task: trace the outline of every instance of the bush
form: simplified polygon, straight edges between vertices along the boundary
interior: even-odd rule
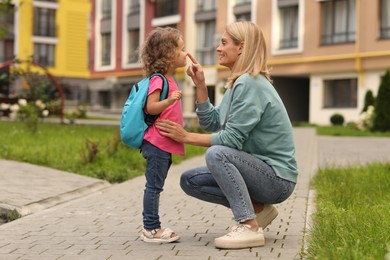
[[[364,104],[364,106],[362,112],[366,112],[369,106],[374,106],[375,104],[375,98],[372,91],[370,90],[368,90],[365,95]]]
[[[381,83],[378,92],[376,100],[375,109],[376,114],[373,125],[373,130],[376,131],[390,131],[390,108],[389,104],[390,96],[390,69],[386,71],[386,72],[381,78]]]
[[[336,113],[337,114],[333,114],[330,118],[330,121],[332,125],[343,125],[344,123],[344,119],[343,115]]]

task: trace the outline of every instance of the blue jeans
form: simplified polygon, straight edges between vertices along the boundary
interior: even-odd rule
[[[205,158],[207,166],[203,166],[191,169],[183,173],[181,177],[180,184],[183,190],[189,195],[205,201],[222,205],[231,208],[236,221],[241,222],[246,220],[255,218],[255,214],[252,201],[264,204],[274,204],[279,203],[287,199],[292,193],[296,184],[283,179],[277,176],[273,169],[263,161],[245,152],[224,146],[216,145],[211,147],[207,150]]]
[[[171,154],[160,149],[148,142],[144,141],[141,147],[141,151],[143,156],[146,160],[146,173],[145,171],[146,183],[144,192],[143,207],[143,218],[144,228],[148,230],[157,229],[161,229],[161,223],[159,217],[159,202],[160,194],[163,190],[163,188],[167,174],[172,162],[172,158]]]

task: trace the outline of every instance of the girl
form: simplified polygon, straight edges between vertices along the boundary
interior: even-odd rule
[[[184,44],[180,30],[169,28],[157,28],[152,31],[147,38],[142,49],[141,55],[141,59],[146,76],[150,76],[154,73],[161,73],[167,78],[169,90],[167,99],[160,101],[160,96],[162,89],[162,78],[156,76],[151,78],[149,88],[147,101],[145,110],[147,114],[155,115],[160,114],[159,119],[167,119],[183,126],[181,102],[182,92],[178,90],[178,86],[172,77],[177,68],[186,66],[186,59],[187,53],[184,49]],[[167,243],[179,240],[179,236],[169,228],[162,229],[158,213],[159,207],[159,198],[162,191],[167,174],[172,162],[172,153],[182,155],[184,155],[184,147],[183,143],[175,141],[168,137],[161,135],[154,122],[146,131],[141,149],[142,154],[146,161],[146,183],[144,192],[143,207],[143,219],[144,229],[141,235],[141,239],[145,242],[150,242]]]

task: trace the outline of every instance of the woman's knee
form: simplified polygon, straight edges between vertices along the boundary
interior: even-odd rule
[[[224,150],[225,147],[220,145],[215,145],[208,148],[205,155],[205,159],[207,163],[210,162],[220,161],[223,157],[225,153]]]
[[[191,185],[189,181],[189,179],[191,175],[189,172],[185,172],[181,175],[180,180],[180,186],[185,193],[189,195],[191,189]]]

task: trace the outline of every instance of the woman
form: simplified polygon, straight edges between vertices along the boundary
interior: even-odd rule
[[[263,246],[265,242],[263,230],[279,214],[273,204],[280,203],[288,198],[293,192],[297,179],[297,169],[292,127],[286,110],[279,96],[271,83],[267,63],[267,49],[262,31],[255,23],[241,21],[233,23],[227,26],[217,50],[220,65],[228,67],[231,71],[231,75],[228,79],[227,88],[221,103],[218,107],[214,107],[208,99],[207,88],[202,68],[192,56],[188,54],[193,63],[187,70],[187,74],[191,77],[196,87],[197,113],[201,127],[213,134],[202,134],[186,132],[179,124],[165,120],[158,120],[157,125],[162,134],[179,142],[208,147],[205,157],[207,165],[188,170],[181,177],[181,187],[189,195],[208,202],[220,204],[230,208],[238,224],[232,228],[228,234],[215,239],[215,248],[233,249]]]

